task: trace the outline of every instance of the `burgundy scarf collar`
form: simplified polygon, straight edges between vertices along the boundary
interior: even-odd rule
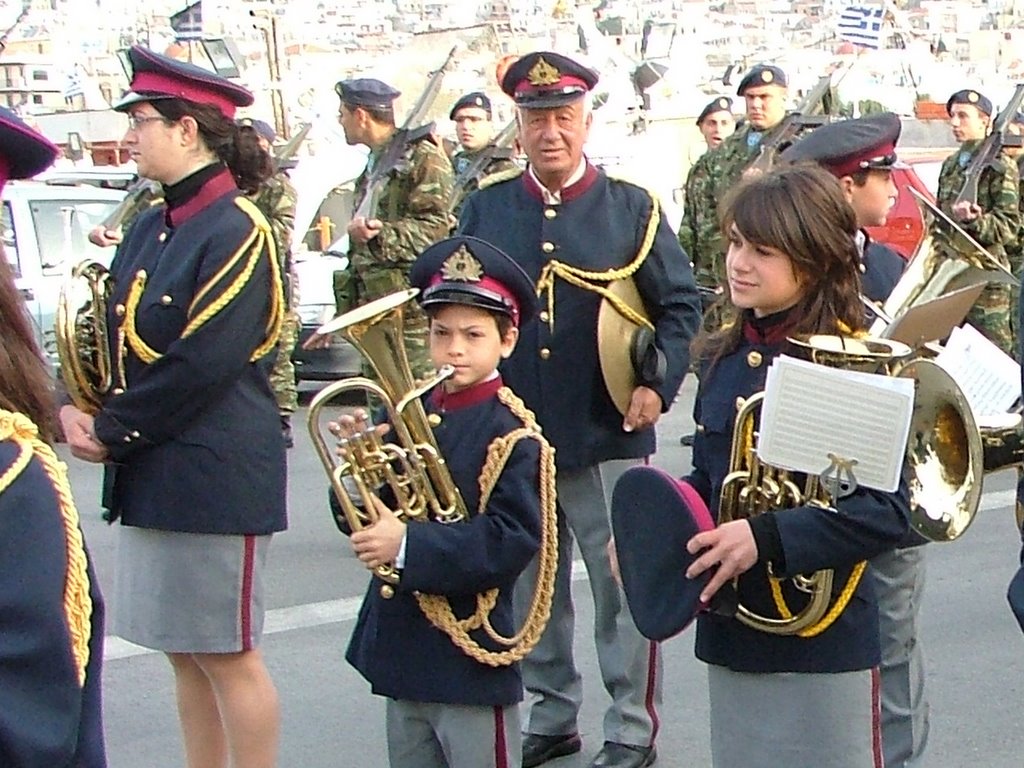
[[[169,226],[177,227],[204,209],[214,201],[232,191],[240,194],[236,184],[229,170],[225,167],[218,173],[214,175],[201,186],[195,194],[179,205],[173,208],[169,208],[166,213],[166,219]]]
[[[434,388],[430,395],[430,402],[438,410],[442,412],[450,412],[481,403],[493,397],[504,384],[500,375],[494,378],[459,391],[450,393],[445,390],[443,383]]]
[[[566,203],[583,195],[597,180],[599,174],[598,169],[588,162],[583,175],[577,182],[561,190],[561,202]],[[543,202],[544,198],[541,187],[530,173],[522,173],[521,178],[528,194]]]

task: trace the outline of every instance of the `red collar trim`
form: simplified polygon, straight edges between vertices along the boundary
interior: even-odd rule
[[[774,346],[782,345],[792,333],[793,324],[788,317],[781,318],[776,323],[766,324],[757,323],[750,315],[744,318],[742,332],[747,343]]]
[[[597,180],[599,173],[596,167],[587,162],[584,174],[577,182],[561,190],[561,202],[565,203],[577,198],[584,194]],[[526,190],[530,195],[543,202],[544,198],[541,187],[529,172],[521,175]]]
[[[215,200],[232,191],[239,191],[229,170],[225,168],[223,171],[214,176],[201,187],[195,195],[183,204],[166,212],[170,227],[177,227],[202,210]]]
[[[503,384],[502,377],[499,375],[494,378],[457,392],[449,393],[445,390],[443,382],[433,389],[430,396],[431,404],[442,412],[448,412],[476,405],[494,397]]]

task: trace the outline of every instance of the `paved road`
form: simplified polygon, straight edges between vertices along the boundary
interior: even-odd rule
[[[365,682],[344,663],[343,654],[367,578],[326,513],[326,481],[310,444],[300,428],[296,448],[289,453],[290,530],[272,543],[268,576],[269,615],[264,650],[279,690],[283,709],[281,768],[370,768],[386,765],[382,703],[371,695]],[[1005,603],[1005,589],[1016,564],[1018,541],[1012,521],[1012,472],[989,477],[982,509],[970,531],[956,544],[930,545],[923,635],[932,708],[932,732],[928,765],[942,767],[1014,768],[1022,764],[1020,737],[1024,640]],[[104,677],[107,738],[111,768],[169,768],[183,765],[170,670],[163,657],[110,637]],[[659,744],[661,766],[705,766],[709,762],[704,666],[693,658],[691,633],[665,642],[665,700]],[[585,765],[602,743],[600,724],[606,699],[599,681],[593,647],[585,632],[593,617],[585,574],[579,568],[574,576],[580,627],[576,648],[586,687],[580,726],[585,742],[583,754],[552,764],[553,768],[578,768]],[[99,520],[97,507],[99,476],[95,469],[71,459],[71,477],[102,583],[110,597],[117,532]],[[678,436],[691,426],[692,381],[687,381],[678,404],[660,426],[662,449],[655,463],[680,474],[688,467],[688,452],[678,446]],[[395,664],[418,664],[417,658],[403,658]]]

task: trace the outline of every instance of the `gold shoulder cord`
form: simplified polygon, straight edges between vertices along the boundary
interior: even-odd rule
[[[55,491],[65,532],[67,566],[64,593],[64,612],[71,642],[71,651],[77,674],[78,685],[84,685],[89,657],[92,605],[83,539],[79,526],[79,515],[73,500],[64,463],[59,460],[51,447],[39,438],[37,426],[23,414],[0,410],[0,441],[11,440],[19,446],[19,453],[16,459],[0,476],[0,495],[10,486],[29,464],[34,454],[38,458]]]
[[[657,197],[649,190],[644,189],[651,202],[651,210],[644,236],[638,251],[632,260],[623,267],[610,269],[602,272],[589,271],[554,260],[549,261],[542,270],[536,286],[537,296],[546,295],[549,328],[553,333],[555,320],[554,301],[554,287],[556,276],[579,288],[599,294],[606,300],[626,319],[638,325],[654,330],[649,320],[636,312],[617,296],[610,292],[606,286],[597,284],[599,282],[607,283],[631,277],[643,264],[652,246],[660,220],[660,207]]]
[[[495,588],[477,595],[477,606],[474,614],[464,619],[456,618],[447,597],[417,593],[416,598],[422,612],[432,625],[446,633],[457,647],[476,661],[494,667],[510,665],[524,658],[533,648],[541,637],[550,615],[558,557],[554,450],[542,435],[534,415],[510,389],[503,387],[498,392],[498,398],[523,422],[523,426],[496,438],[489,445],[486,460],[479,479],[481,494],[477,514],[485,514],[488,501],[506,464],[518,442],[523,439],[535,439],[540,446],[539,465],[539,491],[542,528],[537,580],[529,612],[520,629],[511,637],[502,636],[491,625],[488,617],[496,604],[499,590]],[[490,651],[480,646],[468,633],[482,627],[491,639],[510,650]]]
[[[272,301],[264,340],[253,352],[249,359],[253,362],[264,356],[276,345],[283,318],[283,284],[274,241],[269,224],[253,203],[241,195],[233,201],[253,222],[253,229],[245,241],[215,275],[200,288],[188,309],[190,319],[181,336],[186,339],[215,316],[241,292],[251,277],[259,261],[264,248],[268,250],[272,288]],[[136,275],[129,289],[122,328],[126,341],[136,355],[145,363],[151,364],[162,356],[142,339],[135,326],[135,315],[146,285],[147,274],[141,269]],[[240,264],[241,270],[237,277],[200,311],[196,313],[198,305]]]

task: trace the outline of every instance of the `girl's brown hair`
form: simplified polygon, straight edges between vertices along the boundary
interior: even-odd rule
[[[47,442],[52,442],[53,434],[54,401],[51,378],[34,338],[30,321],[23,302],[14,282],[12,271],[0,247],[0,408],[26,415],[38,426],[41,438]]]
[[[856,242],[856,215],[846,199],[838,180],[828,172],[815,166],[800,165],[780,168],[742,183],[728,193],[720,210],[720,226],[728,242],[733,225],[751,243],[776,249],[788,255],[794,271],[805,289],[791,315],[792,334],[823,333],[849,335],[864,329],[865,309],[860,299],[859,252]],[[702,331],[694,341],[693,354],[713,361],[738,347],[742,333],[741,311],[730,301],[727,284],[726,291],[716,308],[722,312],[723,322],[721,328],[712,332]]]

